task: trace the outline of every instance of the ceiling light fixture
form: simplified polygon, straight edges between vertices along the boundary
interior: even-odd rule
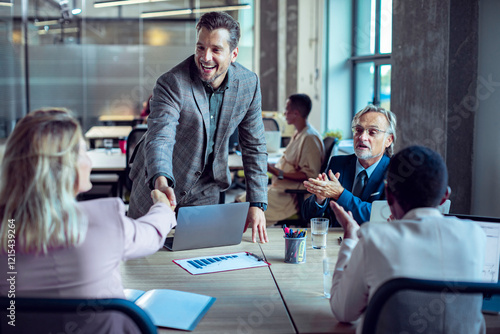
[[[194,13],[195,14],[204,13],[214,11],[227,11],[236,10],[249,9],[252,7],[248,4],[240,4],[242,5],[219,6],[208,7],[194,8],[190,8],[174,10],[170,10],[151,12],[144,12],[139,16],[142,18],[147,18],[162,17],[180,15],[185,15]]]
[[[152,2],[156,2],[169,1],[167,0],[118,0],[111,0],[113,1],[94,2],[94,8],[112,7],[115,6],[131,5],[145,3]]]
[[[7,7],[12,7],[12,3],[8,2],[6,2],[0,1],[0,6]]]
[[[213,11],[229,11],[236,10],[249,9],[252,7],[248,4],[242,4],[240,5],[220,6],[213,7],[195,8],[191,11],[196,14],[202,13],[205,13]]]
[[[180,9],[178,10],[159,11],[157,12],[144,12],[140,14],[141,19],[142,18],[146,18],[163,17],[170,16],[183,15],[187,15],[192,13],[192,9]]]

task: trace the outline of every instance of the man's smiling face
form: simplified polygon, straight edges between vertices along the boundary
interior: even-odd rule
[[[220,86],[224,79],[231,63],[236,60],[238,53],[238,47],[231,51],[229,44],[229,31],[223,28],[217,29],[211,31],[203,27],[198,31],[198,40],[196,44],[195,60],[201,80],[210,84],[215,90]]]

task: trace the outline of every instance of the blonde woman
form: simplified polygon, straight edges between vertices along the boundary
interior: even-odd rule
[[[88,191],[91,187],[90,178],[91,164],[78,122],[67,111],[60,109],[48,109],[31,112],[19,122],[8,140],[0,174],[0,260],[0,295],[7,296],[11,288],[8,272],[15,272],[15,296],[66,298],[124,298],[119,266],[121,261],[151,254],[161,248],[168,233],[176,224],[174,214],[165,195],[158,191],[151,193],[154,204],[146,215],[135,220],[126,217],[124,204],[118,197],[79,202],[74,199],[78,193]]]

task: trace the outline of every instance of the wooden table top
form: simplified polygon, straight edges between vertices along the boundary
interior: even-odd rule
[[[327,236],[327,249],[313,249],[309,229],[306,240],[306,263],[300,264],[290,264],[284,262],[285,241],[282,229],[268,229],[269,243],[260,245],[267,261],[272,264],[270,268],[279,287],[284,301],[287,306],[292,319],[299,333],[354,333],[355,325],[338,322],[331,311],[328,299],[323,295],[323,258],[329,257],[331,262],[335,263],[338,255],[339,248],[338,237],[343,235],[341,228],[331,228]]]
[[[197,326],[193,333],[212,333],[216,334],[227,333],[291,333],[295,332],[270,271],[267,267],[263,267],[200,275],[191,275],[171,260],[202,256],[212,256],[236,252],[246,251],[263,256],[258,243],[251,243],[251,233],[246,232],[240,245],[174,252],[162,250],[146,258],[127,261],[121,268],[124,287],[143,290],[160,289],[173,289],[207,295],[218,298]],[[179,333],[179,331],[159,327],[159,333]]]
[[[268,234],[270,242],[266,244],[251,243],[251,230],[244,234],[240,245],[174,252],[162,250],[148,257],[129,261],[121,266],[124,288],[145,290],[165,288],[203,294],[216,297],[216,301],[195,329],[193,333],[351,333],[355,333],[357,323],[349,324],[338,322],[331,312],[328,299],[323,296],[323,282],[322,263],[325,256],[330,257],[334,264],[340,247],[337,240],[342,233],[340,228],[330,229],[326,249],[322,250],[312,249],[308,232],[305,264],[289,264],[284,262],[284,246],[283,231],[279,228],[268,228]],[[201,275],[191,275],[171,261],[173,260],[201,256],[211,256],[242,251],[248,251],[265,257],[272,266]],[[487,333],[500,333],[500,316],[486,315]],[[160,328],[158,333],[179,333],[179,331]]]

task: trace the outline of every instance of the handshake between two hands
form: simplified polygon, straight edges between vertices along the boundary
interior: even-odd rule
[[[151,191],[151,197],[153,201],[154,205],[155,204],[159,202],[167,204],[172,210],[175,210],[175,205],[172,205],[172,203],[169,199],[166,194],[157,189],[155,189]]]

